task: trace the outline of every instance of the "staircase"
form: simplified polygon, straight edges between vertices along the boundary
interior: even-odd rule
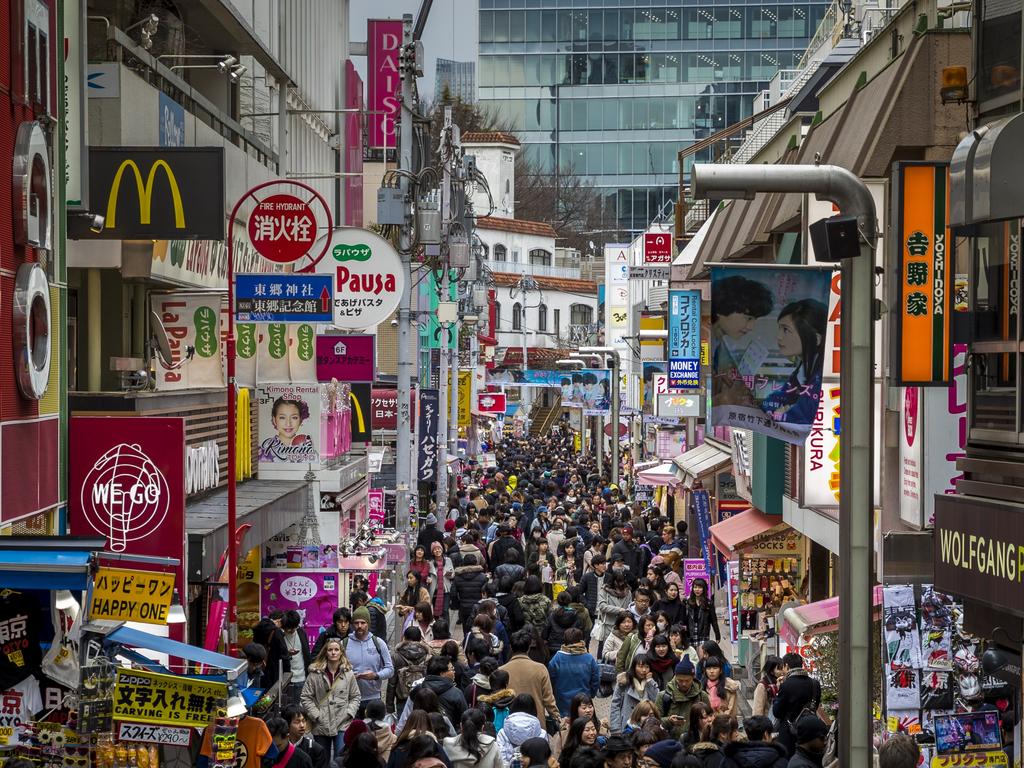
[[[536,399],[530,413],[530,434],[534,436],[543,436],[549,434],[552,427],[560,417],[562,412],[561,399],[560,393],[554,398],[552,406],[545,406],[542,399]]]

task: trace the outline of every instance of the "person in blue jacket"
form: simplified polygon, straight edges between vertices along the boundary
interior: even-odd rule
[[[592,697],[598,694],[600,686],[600,667],[583,642],[583,631],[576,626],[565,629],[563,644],[548,663],[549,674],[557,706],[561,715],[565,718],[569,713],[572,700],[577,693],[585,693]]]

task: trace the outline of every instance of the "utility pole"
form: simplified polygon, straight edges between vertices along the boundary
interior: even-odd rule
[[[872,669],[873,619],[873,532],[874,522],[872,456],[874,450],[872,429],[874,364],[873,349],[875,311],[874,288],[874,251],[877,238],[877,222],[873,198],[864,183],[847,169],[836,166],[695,164],[691,175],[694,197],[715,199],[738,198],[753,199],[756,192],[783,192],[814,193],[818,200],[834,202],[843,215],[856,217],[860,239],[859,255],[841,261],[841,389],[844,418],[840,454],[840,587],[839,764],[845,767],[872,765],[872,677],[866,672]]]
[[[411,250],[414,240],[412,228],[416,224],[410,208],[416,202],[411,199],[412,187],[408,176],[403,173],[398,181],[409,211],[406,224],[400,230],[400,252],[405,278],[398,313],[397,389],[396,482],[396,521],[398,530],[407,533],[411,531],[410,508],[410,494],[415,480],[412,470],[411,385],[413,373],[413,338],[411,332]],[[413,48],[413,26],[411,13],[403,16],[403,48],[400,56],[401,92],[400,133],[398,150],[399,170],[413,173],[414,109],[416,66]]]

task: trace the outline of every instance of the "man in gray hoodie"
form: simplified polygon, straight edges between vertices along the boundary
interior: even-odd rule
[[[352,615],[352,623],[353,633],[343,641],[345,653],[353,668],[361,696],[360,712],[356,716],[361,718],[366,704],[370,700],[382,698],[381,692],[384,681],[394,676],[394,665],[387,645],[377,637],[370,633],[370,616],[367,608],[363,606],[356,609]]]

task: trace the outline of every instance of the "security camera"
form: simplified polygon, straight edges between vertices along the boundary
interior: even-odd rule
[[[94,234],[101,234],[105,227],[105,216],[98,214],[87,214],[89,230]]]
[[[396,327],[398,326],[398,322],[397,318],[393,317],[390,322],[391,327]]]

